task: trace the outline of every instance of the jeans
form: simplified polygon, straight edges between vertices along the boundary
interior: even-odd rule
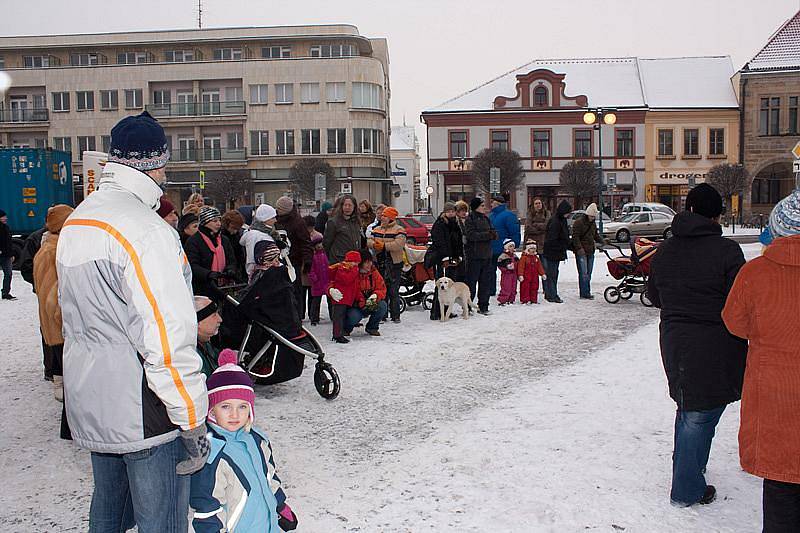
[[[545,299],[549,301],[557,299],[558,295],[557,285],[559,273],[559,261],[548,259],[543,256],[540,256],[547,278],[546,280],[543,280],[543,287]]]
[[[3,296],[8,296],[11,290],[12,270],[12,256],[4,256],[0,258],[0,268],[2,268],[3,276],[3,280],[1,294]]]
[[[764,479],[763,484],[763,533],[795,533],[800,531],[800,484]]]
[[[399,319],[400,315],[399,291],[403,262],[399,263],[391,263],[386,265],[383,273],[387,287],[387,300],[390,313],[392,319]]]
[[[671,501],[677,505],[687,506],[697,503],[703,496],[707,486],[704,473],[707,464],[716,426],[726,406],[703,411],[685,411],[678,409],[676,413],[673,458],[673,473],[671,493]]]
[[[365,317],[370,317],[365,328],[366,331],[378,331],[381,322],[388,312],[388,306],[385,300],[378,301],[378,306],[376,310],[370,313],[364,309],[356,307],[351,307],[347,309],[344,326],[345,333],[349,334],[358,323]]]
[[[488,310],[491,286],[492,281],[496,269],[492,263],[490,257],[486,259],[469,259],[467,284],[470,290],[471,300],[475,298],[477,292],[478,304],[479,311],[484,311]]]
[[[576,262],[577,266],[580,296],[585,298],[591,296],[591,279],[593,268],[594,258],[594,254],[587,254],[585,255],[580,255],[576,257],[577,261]]]
[[[180,437],[170,442],[148,449],[125,454],[111,454],[92,452],[91,459],[95,486],[90,508],[89,533],[119,533],[137,526],[140,533],[185,533],[188,529],[188,519],[190,476],[179,476],[176,472],[176,465],[187,456]]]

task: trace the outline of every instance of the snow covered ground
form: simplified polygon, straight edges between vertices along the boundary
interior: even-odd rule
[[[382,338],[367,337],[357,330],[350,345],[330,345],[328,321],[315,328],[342,380],[342,394],[328,403],[314,392],[310,371],[294,382],[257,390],[257,422],[270,433],[289,499],[305,532],[534,531],[734,532],[760,529],[760,481],[740,471],[737,453],[738,404],[729,407],[719,427],[709,465],[708,480],[717,486],[721,498],[711,506],[676,510],[668,502],[674,404],[668,397],[658,350],[657,313],[634,300],[612,306],[602,301],[601,290],[612,281],[604,267],[604,256],[597,256],[593,302],[578,300],[574,261],[562,266],[561,305],[492,307],[494,315],[434,324],[419,307],[405,313],[402,325],[385,324]],[[52,398],[50,383],[42,381],[35,300],[21,281],[14,280],[19,301],[0,304],[5,334],[0,339],[0,360],[3,370],[0,392],[0,478],[3,482],[0,522],[9,531],[85,531],[92,484],[88,454],[57,438],[60,407]],[[759,252],[759,245],[744,245],[749,257]]]

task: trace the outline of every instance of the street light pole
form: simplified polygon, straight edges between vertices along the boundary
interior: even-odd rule
[[[602,123],[612,125],[616,123],[617,117],[614,110],[608,109],[597,108],[588,110],[583,116],[583,120],[586,125],[591,125],[598,130],[598,183],[599,189],[598,193],[599,211],[599,230],[602,236],[603,230],[603,190],[602,147]]]

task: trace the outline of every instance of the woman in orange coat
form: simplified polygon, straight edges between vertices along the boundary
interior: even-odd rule
[[[741,466],[744,470],[764,479],[763,494],[764,532],[796,532],[800,530],[800,189],[775,206],[770,218],[769,229],[773,239],[762,255],[742,267],[729,294],[722,316],[726,326],[733,335],[750,340],[742,396],[739,442]]]

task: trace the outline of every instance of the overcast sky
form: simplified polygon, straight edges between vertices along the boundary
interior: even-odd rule
[[[511,69],[538,58],[601,57],[637,56],[646,57],[669,57],[691,55],[730,55],[737,70],[760,49],[775,29],[800,8],[800,0],[517,0],[491,1],[445,0],[404,0],[400,1],[306,0],[301,2],[242,0],[203,0],[203,27],[294,25],[320,23],[355,23],[362,35],[389,39],[392,125],[415,124],[424,150],[424,127],[419,122],[419,113]],[[197,0],[82,0],[78,2],[35,0],[0,0],[0,36],[190,28],[197,28]]]

